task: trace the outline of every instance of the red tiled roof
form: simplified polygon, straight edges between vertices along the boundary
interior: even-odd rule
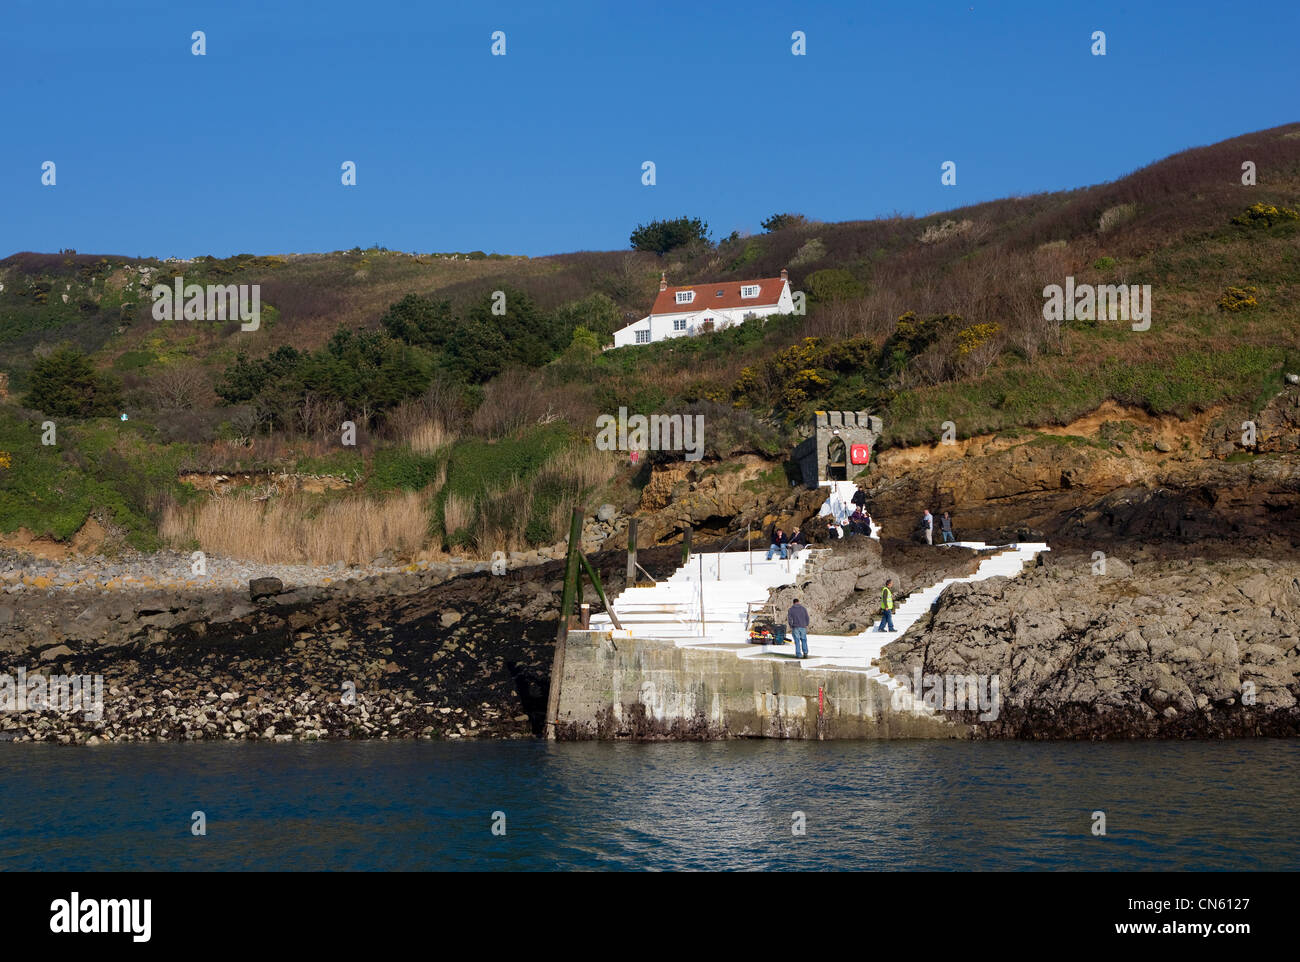
[[[696,312],[711,308],[732,309],[756,306],[771,306],[778,302],[786,281],[779,277],[733,282],[723,282],[675,287],[671,287],[659,292],[651,311],[651,315]],[[695,290],[695,297],[690,304],[676,304],[676,291]],[[761,287],[758,296],[751,298],[742,298],[740,294],[741,286],[757,284]],[[716,295],[718,291],[722,292],[721,296]]]

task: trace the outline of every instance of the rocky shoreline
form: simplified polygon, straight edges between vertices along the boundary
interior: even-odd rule
[[[823,629],[857,632],[874,618],[880,582],[893,576],[898,596],[978,564],[973,552],[911,544],[897,539],[920,503],[952,510],[960,536],[990,541],[1047,540],[1054,550],[1020,577],[951,586],[929,617],[885,649],[881,667],[891,673],[982,674],[1001,678],[1003,705],[997,719],[976,725],[976,738],[1180,738],[1300,735],[1300,398],[1290,388],[1270,409],[1265,452],[1227,461],[1210,446],[1219,428],[1204,427],[1204,450],[1175,448],[1169,426],[1148,425],[1149,438],[1122,430],[1114,443],[1061,444],[1044,437],[989,439],[957,451],[886,451],[863,485],[887,538],[846,540],[799,585],[772,594],[779,606],[798,593]],[[77,712],[0,711],[0,741],[85,743],[145,740],[536,737],[543,731],[563,570],[557,546],[510,557],[503,575],[483,561],[325,569],[210,563],[217,577],[201,582],[187,576],[189,556],[175,552],[141,558],[50,563],[0,551],[0,698],[4,675],[102,675],[105,711],[98,721]],[[674,533],[691,524],[701,551],[741,530],[805,524],[821,504],[823,493],[756,483],[771,467],[751,457],[738,473],[673,463],[656,469],[641,498],[640,561],[656,578],[670,574],[681,560]],[[584,545],[612,595],[623,588],[625,518],[602,508],[584,526]]]
[[[32,593],[7,600],[8,614],[0,629],[0,675],[56,676],[103,675],[103,718],[90,720],[83,711],[0,711],[0,740],[73,744],[152,740],[310,740],[352,738],[534,737],[542,731],[563,573],[563,562],[550,562],[495,575],[486,570],[445,579],[434,572],[388,574],[325,586],[288,588],[274,593],[215,591],[182,594],[160,590],[109,593],[67,589],[53,603]],[[621,590],[625,555],[611,550],[593,558],[611,591]],[[658,575],[667,575],[679,560],[680,548],[643,550],[641,564]]]

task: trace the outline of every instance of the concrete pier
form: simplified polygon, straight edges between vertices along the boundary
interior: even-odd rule
[[[681,646],[676,640],[633,637],[630,632],[613,630],[569,631],[561,678],[551,681],[560,685],[554,737],[563,740],[600,739],[714,739],[753,737],[803,739],[964,737],[967,729],[933,713],[894,709],[890,688],[861,671],[806,667],[789,655],[736,656],[746,645]]]

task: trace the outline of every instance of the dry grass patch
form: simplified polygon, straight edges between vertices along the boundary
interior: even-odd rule
[[[325,502],[300,496],[258,501],[246,495],[217,497],[187,507],[169,506],[164,510],[159,532],[166,541],[179,545],[195,543],[206,553],[262,563],[367,564],[386,552],[404,558],[415,557],[425,544],[430,522],[429,498],[424,493],[404,492],[379,499],[356,496]]]

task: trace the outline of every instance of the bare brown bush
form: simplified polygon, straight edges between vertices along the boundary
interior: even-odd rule
[[[215,397],[210,380],[205,370],[197,364],[175,364],[161,369],[149,379],[147,393],[154,407],[161,410],[176,409],[188,410],[215,403]]]

